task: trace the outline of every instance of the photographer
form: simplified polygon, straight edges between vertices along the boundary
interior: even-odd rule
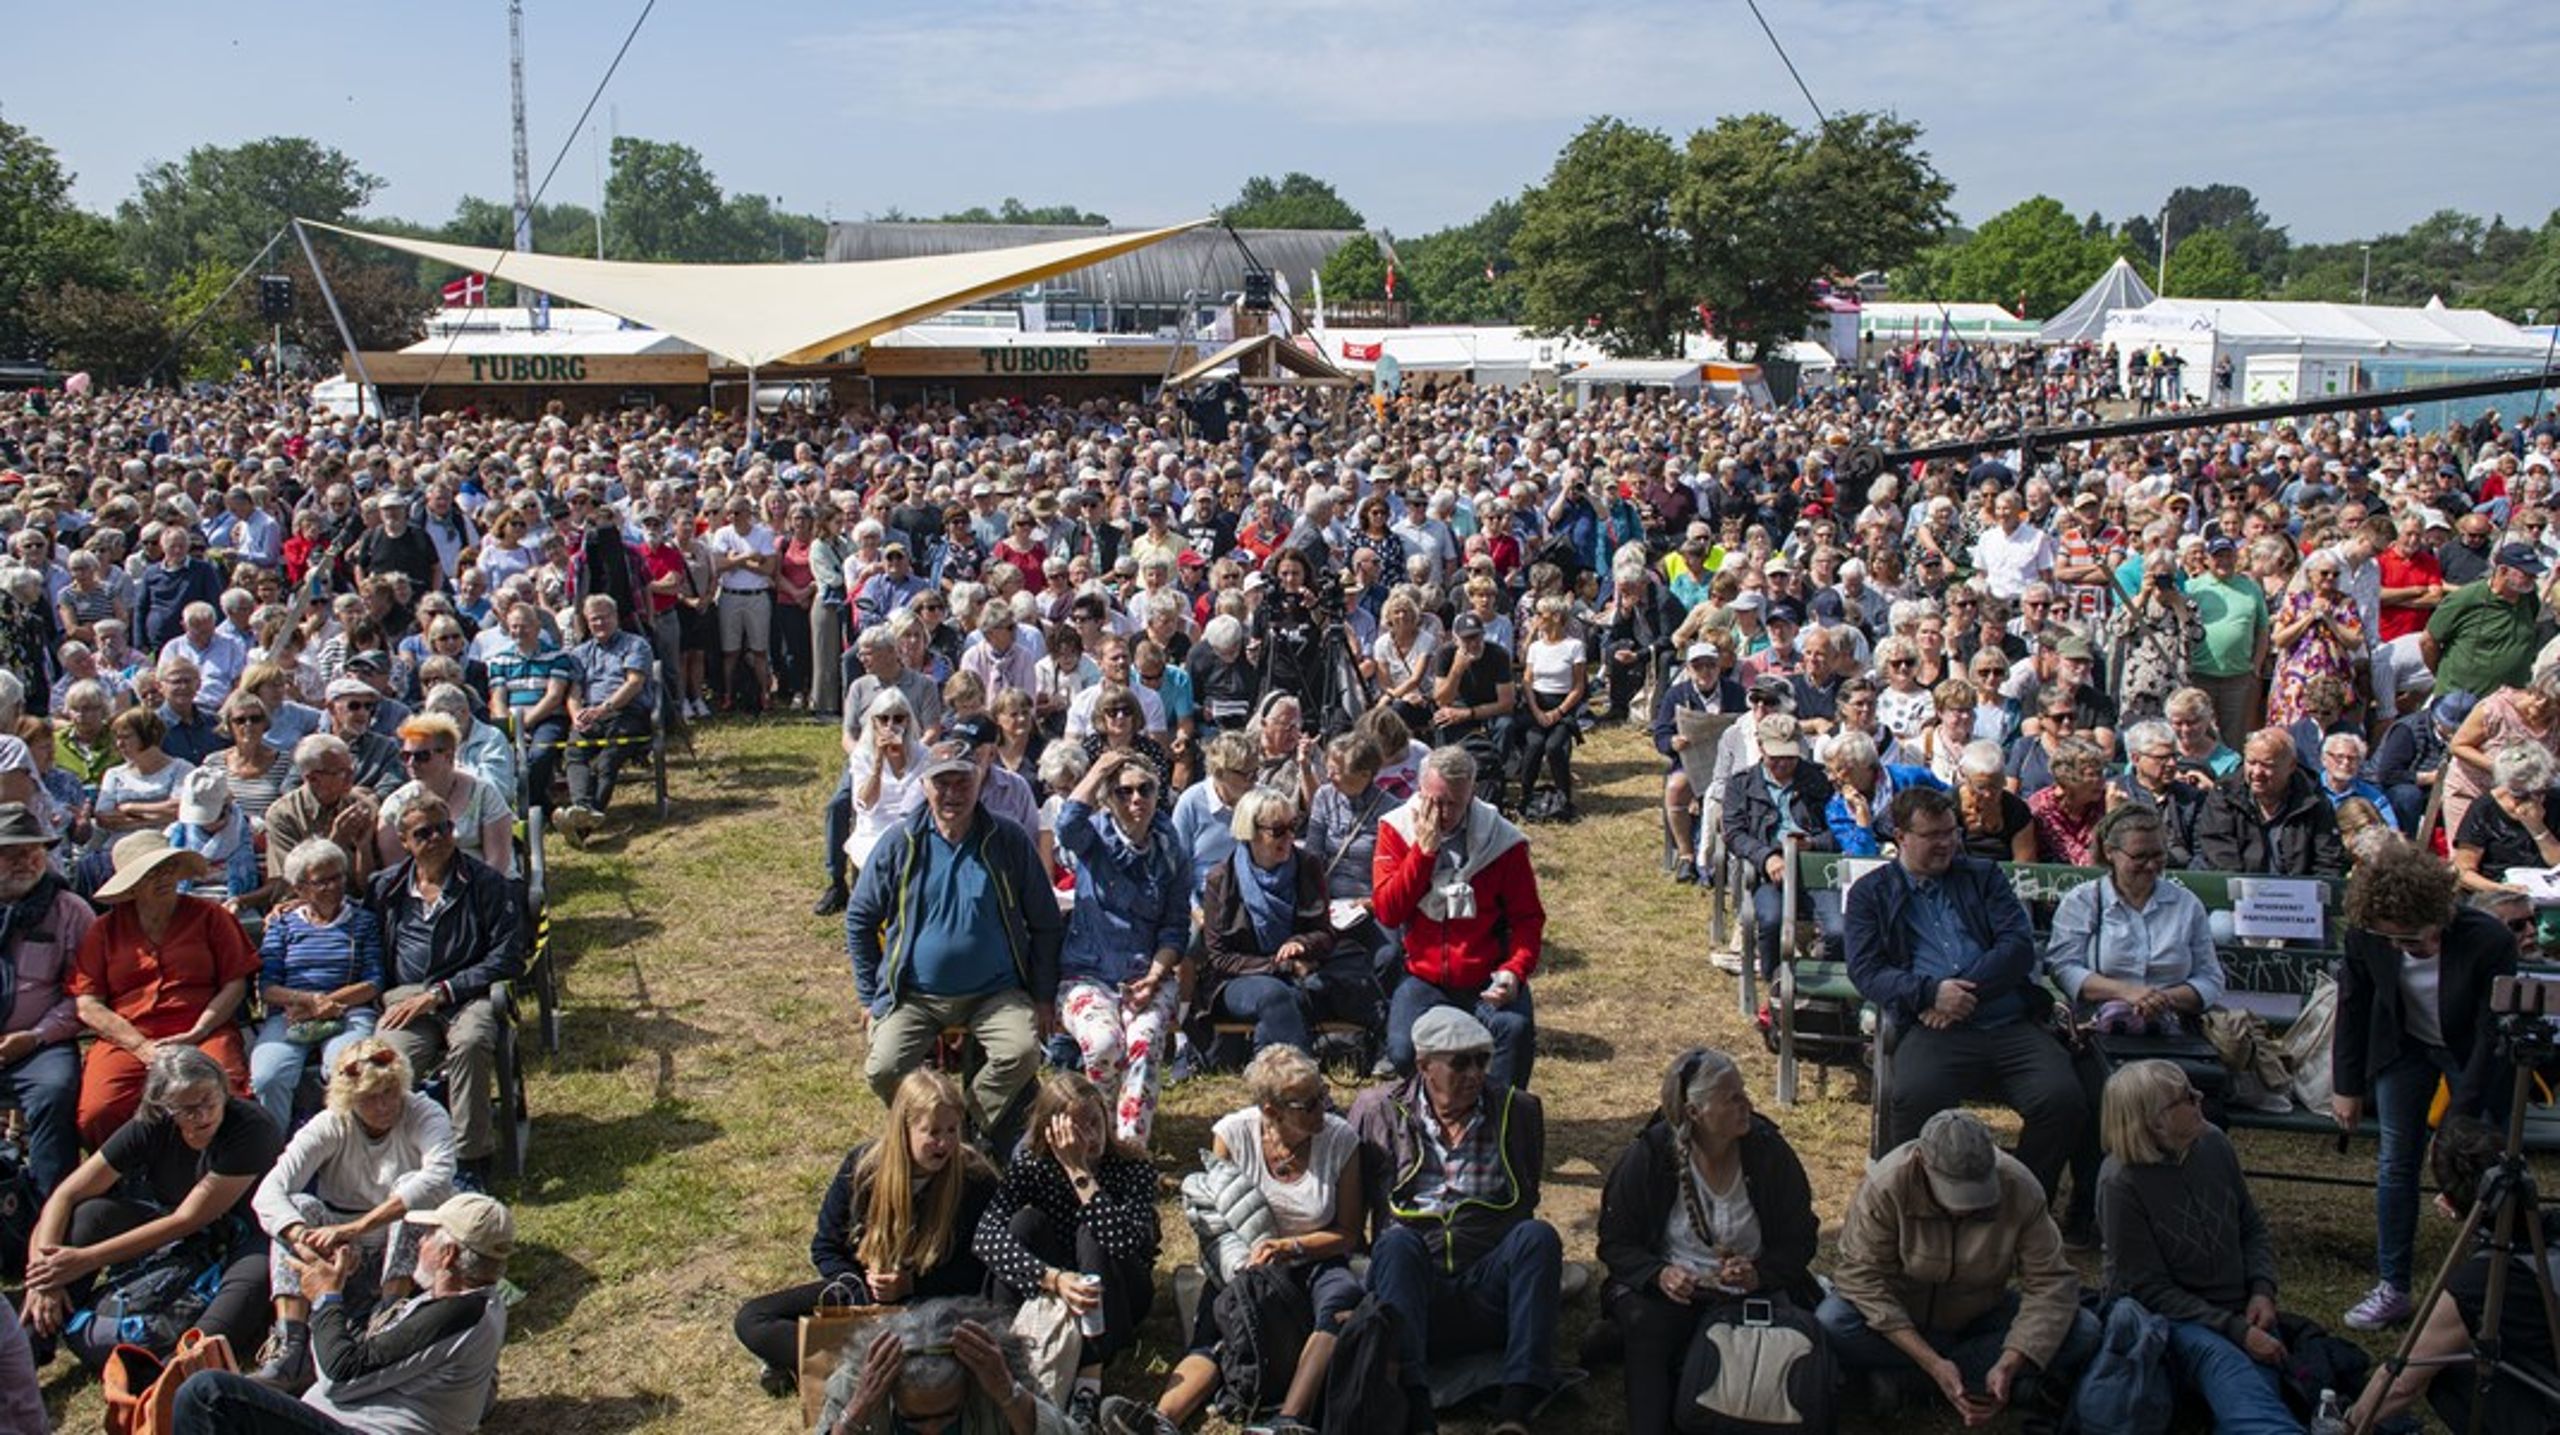
[[[2388,1428],[2423,1395],[2448,1430],[2469,1431],[2476,1385],[2474,1368],[2462,1358],[2474,1351],[2487,1312],[2487,1289],[2495,1254],[2486,1228],[2476,1246],[2447,1278],[2444,1290],[2426,1314],[2407,1367],[2395,1374],[2388,1362],[2378,1367],[2348,1419],[2351,1430]],[[2485,1435],[2536,1435],[2551,1429],[2550,1383],[2560,1383],[2542,1292],[2560,1278],[2560,1269],[2533,1270],[2528,1232],[2518,1229],[2499,1314],[2498,1338],[2500,1360],[2538,1372],[2546,1387],[2538,1391],[2509,1372],[2499,1372],[2489,1383],[2478,1429]],[[2486,1124],[2465,1116],[2446,1119],[2432,1143],[2431,1169],[2442,1192],[2436,1207],[2442,1215],[2459,1218],[2479,1198],[2482,1182],[2503,1158],[2502,1136]],[[2560,1207],[2547,1206],[2526,1218],[2540,1220],[2546,1249],[2560,1244]]]
[[[2376,1186],[2378,1283],[2343,1319],[2354,1330],[2377,1330],[2399,1325],[2412,1316],[2411,1284],[2420,1156],[2431,1102],[2440,1080],[2450,1083],[2450,1116],[2499,1115],[2508,1097],[2506,1068],[2497,1051],[2494,1026],[2486,1017],[2493,980],[2516,971],[2516,940],[2494,915],[2455,905],[2456,873],[2432,854],[2409,844],[2395,844],[2358,863],[2343,900],[2348,925],[2332,1054],[2333,1116],[2342,1131],[2354,1132],[2369,1102],[2381,1127]]]
[[[2177,567],[2170,549],[2160,545],[2142,557],[2140,582],[2130,598],[2118,605],[2107,625],[2107,638],[2121,645],[2119,715],[2124,725],[2164,715],[2168,695],[2187,685],[2189,656],[2203,637],[2201,619],[2176,586]]]

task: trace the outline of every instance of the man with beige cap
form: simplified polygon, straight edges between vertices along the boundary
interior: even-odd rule
[[[496,1287],[515,1245],[512,1215],[502,1203],[484,1195],[462,1194],[404,1219],[427,1229],[415,1271],[420,1293],[390,1309],[366,1313],[350,1311],[342,1291],[365,1255],[350,1241],[317,1262],[291,1262],[311,1302],[311,1339],[318,1380],[300,1398],[231,1372],[201,1372],[180,1388],[175,1405],[175,1429],[183,1435],[226,1435],[276,1431],[359,1432],[363,1435],[464,1435],[479,1428],[494,1403],[499,1354],[505,1337],[506,1306]]]

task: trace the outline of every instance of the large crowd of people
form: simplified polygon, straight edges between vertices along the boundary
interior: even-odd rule
[[[902,1307],[858,1334],[826,1383],[826,1428],[1166,1431],[1219,1399],[1240,1301],[1205,1299],[1160,1399],[1102,1392],[1157,1300],[1156,1105],[1165,1082],[1241,1068],[1251,1100],[1217,1125],[1212,1183],[1267,1212],[1226,1284],[1308,1311],[1295,1378],[1227,1405],[1283,1431],[1312,1425],[1336,1378],[1379,1380],[1421,1430],[1469,1357],[1504,1433],[1530,1430],[1558,1386],[1563,1241],[1538,1213],[1548,1128],[1534,1085],[1544,927],[1533,833],[1583,817],[1578,751],[1600,724],[1643,728],[1662,755],[1662,877],[1753,915],[1747,960],[1774,971],[1788,922],[1813,922],[1900,1039],[1882,1158],[1843,1209],[1824,1212],[1728,1052],[1686,1051],[1607,1182],[1599,1355],[1623,1359],[1633,1424],[1669,1429],[1706,1333],[1764,1308],[1882,1409],[1917,1393],[1977,1425],[2010,1407],[2055,1420],[2100,1341],[2065,1249],[2105,1250],[2104,1287],[2172,1320],[2171,1365],[2239,1429],[2300,1428],[2273,1385],[2278,1248],[2213,1125],[2229,1084],[2211,1056],[2103,1070],[2055,1040],[2054,1007],[2108,1030],[2194,1035],[2225,992],[2213,922],[2165,867],[2347,881],[2333,1115],[2378,1120],[2376,1284],[2342,1320],[2375,1331],[2416,1317],[2412,1237],[2437,1077],[2455,1118],[2498,1112],[2508,1089],[2481,1009],[2486,982],[2542,947],[2512,874],[2559,858],[2560,652],[2551,642],[2556,420],[2484,418],[2428,433],[2379,412],[2147,437],[1848,475],[1851,447],[1978,440],[2087,409],[2106,391],[2072,363],[1951,350],[1780,408],[1639,394],[1587,403],[1428,381],[1374,402],[1266,401],[1225,417],[1100,398],[738,418],[673,412],[340,419],[268,393],[33,395],[0,416],[1,1094],[17,1109],[41,1206],[13,1339],[86,1352],[154,1269],[214,1271],[189,1323],[263,1349],[253,1376],[190,1382],[179,1428],[334,1428],[473,1429],[493,1390],[512,1217],[482,1196],[495,1143],[495,988],[526,970],[525,814],[581,844],[629,832],[616,781],[661,723],[800,712],[842,727],[814,907],[842,919],[867,1080],[890,1114],[828,1187],[807,1283],[748,1303],[736,1328],[778,1394],[796,1385],[798,1322],[823,1307]],[[1873,857],[1877,873],[1783,910],[1789,852]],[[1999,864],[2101,868],[2039,929]],[[1080,1335],[1053,1382],[1021,1332],[1045,1304]],[[2021,1113],[2014,1153],[1960,1105],[1985,1099]],[[1337,1112],[1326,1067],[1367,1085]],[[2208,1226],[2243,1257],[2194,1255]]]

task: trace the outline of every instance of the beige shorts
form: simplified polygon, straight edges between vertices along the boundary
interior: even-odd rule
[[[768,651],[773,596],[770,590],[746,592],[725,590],[719,595],[718,610],[721,651],[725,653],[745,651],[761,654]]]

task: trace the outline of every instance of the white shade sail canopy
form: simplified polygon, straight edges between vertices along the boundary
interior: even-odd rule
[[[1004,293],[1160,242],[1211,221],[993,250],[886,260],[828,263],[689,264],[598,260],[425,241],[301,221],[317,228],[518,284],[605,311],[680,338],[743,366],[816,361],[895,329],[981,298]]]

